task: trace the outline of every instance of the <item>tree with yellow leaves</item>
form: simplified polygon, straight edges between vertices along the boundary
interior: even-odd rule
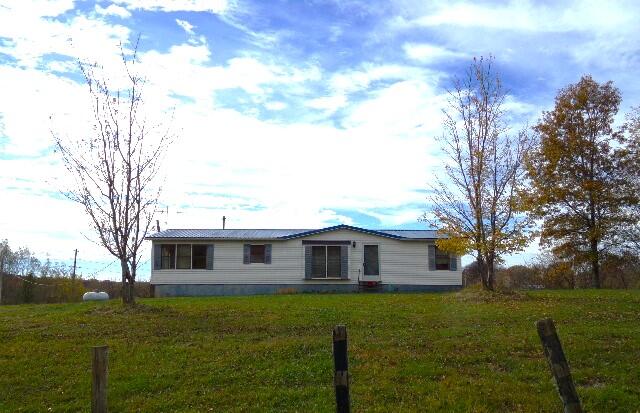
[[[504,106],[507,94],[493,67],[494,58],[475,58],[462,79],[457,79],[449,95],[448,106],[445,110],[444,133],[439,140],[446,157],[443,176],[436,178],[436,183],[430,187],[429,209],[422,218],[437,228],[444,237],[437,241],[438,248],[458,254],[472,254],[475,258],[481,277],[483,287],[488,290],[495,290],[496,268],[505,255],[522,250],[532,237],[532,222],[528,216],[520,212],[518,194],[524,181],[523,159],[530,147],[530,138],[525,129],[511,135]]]

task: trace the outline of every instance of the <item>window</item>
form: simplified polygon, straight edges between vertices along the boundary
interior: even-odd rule
[[[435,250],[435,258],[436,270],[450,270],[450,257],[448,253],[440,250],[436,247]]]
[[[175,245],[171,244],[162,244],[161,247],[161,262],[160,269],[173,269],[175,266]]]
[[[191,269],[207,269],[207,245],[203,245],[193,244],[192,247],[192,264]]]
[[[250,263],[265,263],[265,245],[251,245],[250,248]]]
[[[341,274],[341,246],[327,246],[327,277],[333,277],[340,278]]]
[[[326,247],[322,246],[312,246],[312,278],[326,278]]]
[[[341,278],[341,246],[312,246],[312,278]]]
[[[191,244],[178,244],[177,247],[177,262],[176,269],[191,269]]]
[[[167,269],[171,270],[176,269],[183,269],[213,270],[214,244],[155,244],[153,254],[154,258],[153,270]]]
[[[246,264],[258,263],[259,264],[271,264],[272,244],[244,244],[243,259],[243,263]]]

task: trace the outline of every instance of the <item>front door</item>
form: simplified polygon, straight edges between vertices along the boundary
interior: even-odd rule
[[[363,272],[365,281],[372,280],[380,280],[380,273],[379,252],[378,245],[373,244],[371,245],[366,245],[365,243],[364,247]]]

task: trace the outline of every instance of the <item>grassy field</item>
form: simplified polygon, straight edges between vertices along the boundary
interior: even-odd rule
[[[559,412],[561,408],[534,326],[536,319],[554,317],[586,411],[615,412],[638,411],[640,404],[640,291],[588,291],[534,292],[515,298],[488,298],[480,293],[300,295],[143,300],[139,308],[125,311],[118,302],[53,305],[0,306],[0,411],[87,411],[90,401],[90,345],[110,345],[109,402],[112,412],[301,411],[333,411],[331,329],[340,322],[348,326],[353,411]]]

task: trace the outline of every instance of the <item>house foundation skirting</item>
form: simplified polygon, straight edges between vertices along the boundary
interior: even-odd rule
[[[357,284],[347,284],[157,284],[153,285],[154,295],[156,297],[201,296],[260,295],[296,293],[339,293],[362,292],[437,292],[456,291],[461,289],[461,285],[420,285],[398,284],[382,284],[373,289],[364,289]]]

